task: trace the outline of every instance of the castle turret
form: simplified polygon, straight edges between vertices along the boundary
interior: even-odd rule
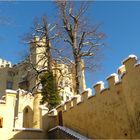
[[[45,53],[45,48],[46,50],[45,43],[45,39],[40,40],[39,37],[35,37],[31,44],[30,45],[30,62],[33,66],[35,69],[39,70],[43,69],[46,64]],[[32,70],[30,76],[31,76],[30,80],[31,78],[30,82],[30,86],[31,90],[36,84],[37,86],[38,80],[36,76],[36,71]]]
[[[35,37],[30,45],[30,59],[32,64],[38,66],[35,68],[40,68],[44,65],[45,61],[44,57],[45,55],[45,48],[46,50],[45,43],[45,39],[40,39],[39,37]]]

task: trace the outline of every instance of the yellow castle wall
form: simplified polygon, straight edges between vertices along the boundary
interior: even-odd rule
[[[12,92],[7,91],[6,98],[6,104],[0,104],[0,115],[3,119],[2,129],[1,127],[0,130],[0,135],[1,139],[5,139],[4,140],[8,139],[9,135],[9,132],[11,132],[13,128],[14,124],[14,113],[15,101],[16,97],[15,93],[10,93]]]
[[[0,97],[1,97],[5,94],[6,84],[8,81],[13,82],[13,77],[12,72],[13,72],[12,68],[11,68],[7,66],[8,67],[4,67],[0,68]]]
[[[0,137],[2,140],[6,140],[14,138],[15,139],[40,139],[47,138],[46,128],[47,126],[45,122],[46,118],[45,115],[47,110],[41,109],[39,104],[40,98],[40,93],[36,94],[35,97],[21,90],[17,91],[11,90],[6,90],[6,97],[5,104],[0,104],[0,118],[3,118],[2,128],[0,128]],[[45,124],[42,124],[42,120],[43,122]],[[19,96],[19,97],[17,96],[18,94]],[[17,116],[14,115],[18,114],[17,115]],[[17,119],[14,118],[17,117]],[[17,102],[18,99],[18,104]],[[16,99],[17,97],[17,101]]]
[[[24,131],[20,130],[13,131],[14,125],[14,115],[15,111],[16,101],[17,92],[9,90],[7,90],[6,99],[6,104],[0,104],[0,117],[3,117],[3,128],[0,128],[0,136],[2,139],[19,138],[47,138],[47,131],[57,125],[59,125],[59,121],[58,116],[55,115],[62,110],[63,114],[63,125],[76,131],[81,134],[90,138],[140,138],[140,76],[140,64],[137,64],[136,56],[131,56],[123,61],[123,66],[118,69],[118,74],[114,74],[110,75],[107,79],[108,87],[104,87],[104,82],[99,82],[94,85],[95,95],[92,95],[90,89],[85,90],[84,92],[74,97],[70,100],[60,105],[56,108],[57,112],[51,111],[47,116],[45,110],[39,108],[40,94],[37,94],[33,97],[28,94],[19,94],[20,98],[19,97],[18,112],[23,114],[25,107],[29,107],[35,113],[26,116],[28,121],[26,126],[35,128],[36,129],[29,131]]]
[[[112,74],[107,78],[108,86],[107,88],[104,88],[104,82],[99,82],[94,85],[95,95],[91,95],[91,90],[89,89],[85,91],[81,94],[76,96],[69,101],[61,105],[56,108],[58,112],[62,110],[63,112],[63,125],[76,131],[85,136],[89,138],[140,138],[140,64],[136,64],[137,61],[135,56],[128,56],[130,57],[123,61],[123,66],[118,69],[119,74]]]

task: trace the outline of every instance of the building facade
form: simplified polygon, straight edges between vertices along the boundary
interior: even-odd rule
[[[47,61],[45,58],[46,53],[45,50],[46,48],[44,47],[45,43],[45,40],[41,40],[41,42],[37,36],[34,40],[34,43],[31,43],[29,47],[30,47],[30,53],[28,58],[21,62],[17,64],[13,65],[8,61],[0,59],[0,97],[4,96],[5,90],[5,89],[9,89],[16,90],[20,88],[29,92],[32,92],[32,95],[39,87],[40,89],[39,83],[39,77],[37,72],[44,70],[44,72],[47,67]],[[62,101],[64,101],[68,100],[73,96],[75,95],[75,81],[74,77],[73,66],[68,65],[64,64],[60,64],[56,63],[53,62],[53,68],[54,68],[53,72],[57,79],[58,86],[60,89],[60,94]],[[86,87],[85,86],[84,73],[82,69],[80,72],[79,70],[80,81],[81,90],[80,88],[81,93]],[[83,66],[83,61],[81,64],[82,68]]]
[[[15,91],[13,90],[5,90],[5,99],[0,100],[0,137],[2,140],[19,139],[71,139],[69,138],[78,139],[140,139],[140,74],[140,63],[135,55],[131,55],[122,61],[123,65],[118,68],[117,72],[110,75],[106,78],[108,86],[104,86],[104,82],[100,81],[94,84],[93,88],[94,92],[93,94],[91,89],[84,90],[81,94],[75,95],[72,99],[58,105],[55,109],[49,110],[44,106],[40,104],[41,95],[40,92],[37,92],[33,95],[26,91],[20,89]]]

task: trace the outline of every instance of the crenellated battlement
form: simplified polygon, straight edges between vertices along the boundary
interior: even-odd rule
[[[122,65],[117,69],[117,73],[114,73],[108,76],[106,79],[108,86],[109,87],[105,87],[103,81],[100,81],[94,84],[93,87],[95,93],[92,94],[92,89],[87,89],[80,94],[75,96],[70,100],[56,107],[55,114],[61,111],[63,112],[63,124],[68,127],[90,138],[140,138],[139,132],[140,128],[140,122],[139,124],[140,116],[139,117],[140,112],[140,66],[135,55],[130,55],[122,61]],[[53,110],[49,113],[54,115]]]
[[[59,109],[61,108],[62,110],[62,107],[64,111],[66,111],[78,105],[78,104],[88,102],[88,98],[89,99],[92,97],[96,97],[93,99],[96,100],[98,94],[106,94],[107,89],[109,94],[110,92],[110,90],[114,88],[116,89],[116,91],[120,88],[120,84],[121,85],[123,81],[122,74],[127,76],[127,73],[131,72],[132,69],[136,69],[140,68],[140,64],[137,64],[137,57],[134,55],[129,55],[127,58],[122,61],[122,63],[123,65],[118,68],[117,73],[114,73],[110,75],[106,78],[107,84],[108,82],[108,87],[104,87],[104,82],[102,81],[100,81],[94,84],[93,86],[95,93],[93,93],[97,96],[94,96],[92,93],[92,89],[87,89],[80,94],[75,96],[70,100],[69,100],[62,104],[57,107],[56,109],[59,108]]]
[[[134,66],[137,62],[137,56],[133,55],[129,55],[127,58],[122,61],[122,64],[125,65],[126,69],[128,68],[128,69],[132,66]]]
[[[12,90],[6,90],[5,97],[0,100],[0,114],[1,120],[4,120],[2,125],[3,129],[0,130],[12,131],[13,127],[19,128],[23,127],[38,128],[45,128],[45,132],[50,129],[57,125],[62,125],[75,131],[89,138],[108,138],[106,139],[113,138],[128,139],[140,138],[140,75],[140,63],[135,55],[131,55],[122,61],[122,65],[117,70],[117,72],[110,75],[106,78],[107,87],[103,86],[105,85],[103,81],[100,81],[94,84],[93,85],[93,90],[89,88],[84,90],[80,94],[76,95],[70,99],[48,112],[48,110],[45,106],[40,106],[41,93],[34,94],[34,96],[30,93],[20,89],[16,91]],[[7,117],[7,114],[13,117]],[[47,112],[49,113],[46,115]]]
[[[12,67],[12,65],[10,61],[4,60],[0,58],[0,68],[7,67]]]

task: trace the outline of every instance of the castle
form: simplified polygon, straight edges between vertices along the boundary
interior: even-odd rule
[[[39,88],[41,87],[37,86],[39,82],[39,78],[37,76],[36,70],[40,71],[38,70],[44,69],[47,67],[46,64],[46,60],[41,58],[45,56],[45,52],[44,54],[46,48],[44,47],[45,41],[44,39],[41,40],[37,37],[35,37],[33,43],[30,43],[30,53],[28,57],[23,61],[17,64],[13,65],[8,61],[0,59],[0,86],[1,84],[0,91],[0,97],[2,97],[4,95],[5,91],[5,89],[11,89],[16,90],[20,88],[29,92],[32,92],[32,94]],[[65,64],[58,63],[54,63],[53,67],[57,68],[53,70],[53,72],[57,78],[58,83],[57,81],[59,87],[61,87],[60,95],[63,102],[69,99],[75,94],[75,90],[74,85],[75,84],[73,76],[73,68]],[[80,71],[79,74],[81,77],[81,90],[82,92],[85,88],[85,82],[82,77],[84,75],[83,71],[81,75]],[[29,61],[30,58],[30,63]],[[60,73],[61,70],[61,75]]]
[[[35,37],[34,40],[35,43],[31,43],[29,47],[30,47],[30,55],[23,61],[15,65],[12,65],[11,62],[4,60],[0,59],[0,86],[1,84],[0,93],[0,105],[3,106],[0,110],[0,124],[1,130],[6,130],[3,132],[4,136],[6,132],[10,133],[7,131],[6,122],[9,127],[9,120],[7,123],[5,117],[6,119],[7,114],[3,114],[4,110],[11,112],[10,116],[13,117],[14,123],[13,121],[11,126],[15,128],[40,128],[41,126],[41,116],[41,112],[48,111],[48,109],[45,105],[40,106],[40,102],[42,97],[40,93],[41,89],[39,88],[41,88],[40,83],[38,86],[39,80],[39,79],[37,75],[36,74],[36,70],[43,70],[47,67],[45,61],[47,61],[41,58],[45,55],[45,50],[44,43],[45,45],[45,40],[41,40],[37,37]],[[74,81],[73,68],[68,66],[69,65],[58,63],[54,63],[53,65],[56,69],[53,70],[53,72],[57,78],[57,83],[60,88],[61,86],[60,93],[61,101],[62,103],[72,98],[75,94]],[[82,76],[84,76],[84,72],[79,73],[79,74],[81,78],[81,85],[85,85],[85,81],[83,80]],[[83,91],[85,87],[86,86],[81,86],[81,91]],[[81,66],[83,66],[83,62],[82,61]],[[5,91],[9,93],[5,94]],[[11,101],[9,103],[9,100],[13,100]],[[8,107],[11,105],[11,108]],[[30,62],[29,64],[29,60],[30,58]],[[33,66],[34,68],[31,67]],[[61,75],[60,73],[61,70]]]
[[[52,110],[48,110],[47,106],[40,105],[41,95],[40,90],[35,90],[33,95],[30,91],[29,93],[32,84],[34,84],[34,81],[27,81],[33,83],[23,85],[25,83],[18,84],[20,78],[16,79],[13,75],[13,79],[8,79],[9,78],[7,75],[7,81],[13,80],[13,89],[7,89],[1,93],[5,93],[5,97],[0,100],[0,135],[1,139],[5,140],[12,139],[44,139],[48,138],[59,139],[70,138],[74,139],[105,138],[110,138],[114,139],[116,138],[125,139],[140,138],[140,74],[140,66],[135,55],[130,55],[129,57],[122,61],[122,66],[118,68],[117,73],[112,74],[106,79],[108,83],[108,87],[104,87],[104,82],[101,81],[94,84],[94,95],[91,89],[86,89],[85,85],[81,86],[81,94],[77,95],[73,94],[74,89],[72,89],[72,96],[63,101],[59,106]],[[14,67],[8,62],[8,67],[6,61],[1,70],[5,69],[15,71]],[[16,76],[18,77],[22,76],[25,71],[19,70]],[[64,89],[63,96],[65,96],[65,90],[71,91],[69,88],[74,88],[69,86]],[[23,63],[15,66],[16,69],[23,67]],[[21,89],[15,90],[19,85],[22,87]],[[85,83],[82,75],[82,80],[83,84]],[[9,74],[7,73],[2,76]]]

